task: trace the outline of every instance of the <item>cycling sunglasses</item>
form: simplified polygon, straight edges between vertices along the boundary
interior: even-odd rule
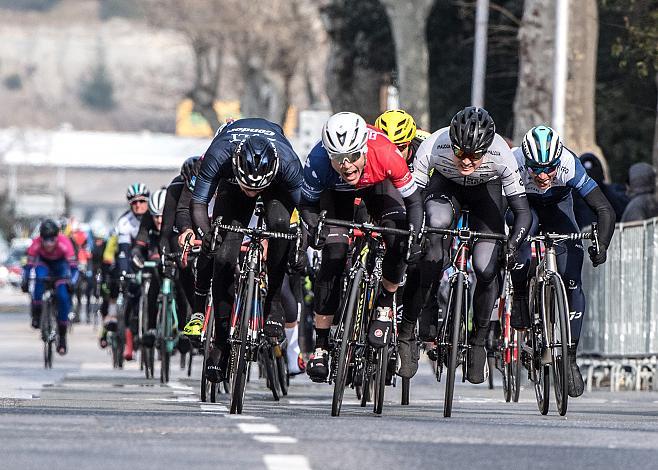
[[[135,205],[143,203],[148,203],[148,201],[143,199],[137,199],[130,201],[130,205]]]
[[[452,149],[455,157],[461,160],[468,158],[468,159],[473,161],[477,161],[481,160],[484,156],[487,150],[479,150],[475,152],[467,153],[462,149],[456,145],[452,145]]]
[[[339,163],[343,163],[346,159],[350,163],[356,162],[362,155],[361,150],[356,152],[348,153],[329,153],[329,158],[333,161]]]
[[[545,166],[543,167],[539,166],[535,166],[527,164],[526,165],[531,172],[537,175],[544,173],[548,174],[551,173],[556,170],[559,165],[559,161],[554,164],[550,166]]]
[[[404,142],[406,143],[396,144],[396,146],[400,152],[402,152],[406,150],[409,146],[411,142]]]

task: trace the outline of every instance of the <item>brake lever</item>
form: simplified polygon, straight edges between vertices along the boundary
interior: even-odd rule
[[[600,247],[598,235],[598,223],[593,221],[592,226],[592,232],[593,242],[595,249],[598,255],[600,252]]]
[[[324,220],[326,217],[327,210],[322,210],[324,211],[321,211],[319,216],[317,228],[316,229],[315,238],[314,242],[317,247],[320,242],[320,234],[322,233],[324,222]]]

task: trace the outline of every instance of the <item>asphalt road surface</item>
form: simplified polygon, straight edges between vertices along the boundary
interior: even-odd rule
[[[47,371],[42,368],[42,347],[37,333],[29,328],[27,313],[1,313],[0,318],[0,468],[5,469],[190,469],[337,469],[480,468],[585,469],[658,468],[658,393],[595,391],[569,403],[568,417],[559,417],[553,408],[545,418],[538,413],[532,389],[523,390],[520,404],[504,403],[500,386],[491,391],[484,385],[457,384],[453,418],[442,418],[443,384],[437,384],[425,362],[412,383],[411,406],[400,406],[400,388],[387,388],[384,414],[377,418],[370,409],[360,408],[352,391],[347,391],[342,414],[337,419],[330,416],[331,386],[311,383],[306,377],[293,378],[289,396],[276,404],[262,382],[255,379],[248,384],[243,415],[232,416],[227,413],[227,396],[221,395],[218,404],[200,403],[198,393],[199,359],[194,363],[191,377],[175,366],[171,383],[162,386],[157,380],[146,380],[133,361],[123,370],[112,370],[109,353],[97,347],[96,334],[90,326],[76,326],[70,340],[70,353],[64,357],[55,356],[53,369]]]

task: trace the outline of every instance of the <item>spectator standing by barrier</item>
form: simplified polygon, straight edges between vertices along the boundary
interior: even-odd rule
[[[624,212],[621,221],[624,222],[643,220],[658,216],[658,200],[655,194],[656,171],[653,166],[647,163],[641,162],[631,166],[629,170],[627,184],[627,194],[631,199]]]
[[[622,186],[618,184],[612,184],[604,182],[605,177],[602,164],[597,156],[592,153],[583,153],[579,158],[589,177],[593,179],[601,189],[603,193],[611,204],[615,212],[616,222],[620,222],[623,213],[629,200]],[[578,225],[581,230],[589,225],[596,220],[596,216],[580,197],[574,195],[574,211]]]

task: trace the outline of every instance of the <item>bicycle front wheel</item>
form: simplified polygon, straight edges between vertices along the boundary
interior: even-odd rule
[[[461,348],[459,344],[460,340],[462,321],[462,311],[464,292],[464,274],[458,271],[451,289],[451,293],[449,298],[452,300],[452,307],[448,310],[450,317],[445,321],[449,321],[449,335],[445,335],[449,342],[447,376],[444,400],[444,417],[450,417],[452,409],[457,363]]]
[[[237,314],[239,321],[238,327],[231,341],[231,354],[230,359],[231,363],[229,380],[231,397],[230,404],[230,414],[242,414],[245,389],[247,380],[247,351],[248,331],[251,314],[251,310],[254,304],[254,297],[256,286],[256,280],[253,271],[250,271],[247,277],[246,286],[242,290],[246,290],[246,295],[243,294],[242,299],[237,299],[236,304],[239,305]]]
[[[521,373],[522,369],[521,358],[521,347],[524,335],[523,332],[512,329],[510,337],[511,342],[510,355],[510,366],[511,372],[510,376],[511,380],[511,397],[513,402],[518,402],[520,394],[521,384]]]
[[[357,307],[358,296],[361,286],[361,281],[363,274],[363,269],[358,269],[355,274],[350,287],[348,300],[343,311],[342,320],[343,326],[339,341],[340,345],[340,349],[337,372],[334,384],[331,415],[339,417],[342,404],[347,377],[354,350],[354,344],[353,340],[354,332],[354,314]]]
[[[569,329],[568,306],[563,283],[560,277],[556,273],[550,277],[550,282],[547,286],[551,294],[550,301],[550,312],[551,318],[549,323],[551,326],[551,351],[552,361],[553,383],[558,411],[561,416],[565,415],[567,411],[568,401],[568,385],[569,363],[568,349],[569,343]]]
[[[201,401],[206,402],[211,394],[211,389],[216,385],[208,380],[207,381],[206,371],[206,367],[211,345],[214,338],[214,314],[212,311],[207,315],[209,315],[205,330],[203,341],[203,358],[200,388],[201,386]]]
[[[536,279],[533,277],[530,282],[529,293],[530,304],[529,308],[532,318],[540,318],[539,322],[535,321],[530,332],[532,345],[531,372],[531,376],[534,383],[535,394],[538,407],[541,414],[544,415],[548,414],[550,391],[550,366],[547,364],[543,364],[542,358],[546,345],[543,329],[542,311],[543,305]]]
[[[388,362],[389,362],[388,346],[385,346],[378,351],[377,355],[377,359],[375,363],[376,367],[374,381],[374,408],[373,410],[375,414],[381,414],[383,409],[385,386]]]

